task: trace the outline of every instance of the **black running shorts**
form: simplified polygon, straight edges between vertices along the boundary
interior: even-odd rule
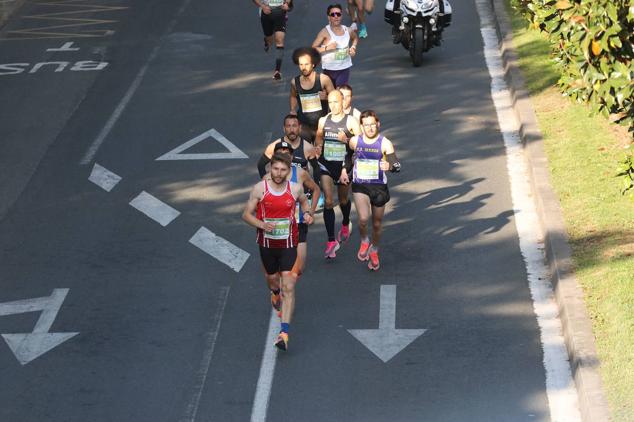
[[[352,183],[352,193],[359,193],[367,195],[370,199],[371,205],[378,207],[383,207],[390,200],[390,196],[387,184],[360,184]]]
[[[304,243],[307,241],[308,225],[305,223],[298,223],[298,243]]]
[[[276,32],[286,32],[286,11],[280,8],[273,8],[271,13],[267,15],[262,12],[260,17],[261,21],[262,29],[265,36],[272,36]]]
[[[336,161],[327,161],[321,156],[319,160],[320,172],[321,175],[327,175],[331,177],[336,185],[341,185],[339,179],[341,175],[342,169],[342,162]]]
[[[296,247],[290,248],[269,248],[260,246],[260,255],[263,266],[267,274],[274,274],[280,272],[288,272],[293,270],[297,257],[297,251]]]

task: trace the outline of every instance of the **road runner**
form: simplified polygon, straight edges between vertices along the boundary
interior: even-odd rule
[[[297,261],[298,228],[295,216],[296,201],[299,201],[306,224],[310,225],[313,221],[308,201],[300,185],[286,180],[292,168],[290,156],[279,153],[272,156],[270,179],[259,181],[252,189],[242,215],[243,220],[257,229],[256,239],[259,246],[261,260],[265,271],[265,277],[271,293],[271,302],[274,308],[281,313],[281,328],[275,346],[282,350],[287,350],[289,329],[295,304],[295,286],[298,272]]]
[[[382,232],[382,221],[385,210],[385,205],[390,199],[385,171],[399,172],[401,166],[396,156],[392,142],[380,133],[380,123],[375,111],[367,110],[361,113],[363,135],[353,137],[349,142],[349,146],[354,152],[354,156],[352,187],[353,197],[358,216],[358,223],[360,238],[360,245],[357,256],[360,261],[368,261],[368,268],[375,271],[379,269],[380,265],[378,253],[380,240]],[[371,218],[372,224],[372,238],[368,237],[368,224]],[[350,167],[350,161],[346,165]]]
[[[291,0],[252,0],[259,8],[261,24],[264,35],[264,49],[267,53],[274,42],[276,47],[275,62],[275,70],[272,78],[276,80],[281,80],[281,68],[284,52],[284,46],[287,18],[287,12],[291,10],[293,5]]]

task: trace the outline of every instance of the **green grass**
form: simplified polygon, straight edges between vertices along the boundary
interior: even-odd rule
[[[601,117],[590,117],[588,108],[561,96],[555,85],[558,78],[557,70],[550,58],[550,47],[544,36],[537,31],[527,28],[527,22],[510,10],[512,16],[515,46],[520,58],[520,66],[536,112],[549,162],[552,184],[560,200],[568,233],[570,237],[577,278],[583,288],[587,307],[593,322],[593,328],[601,366],[601,373],[610,408],[612,421],[634,421],[634,201],[620,195],[620,181],[614,177],[617,164],[624,154],[624,147],[632,141],[626,130],[614,127]]]

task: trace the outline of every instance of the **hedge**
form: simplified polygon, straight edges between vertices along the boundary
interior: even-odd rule
[[[561,74],[558,84],[564,94],[577,101],[587,103],[595,113],[599,113],[613,121],[628,127],[630,132],[634,134],[634,69],[632,62],[634,51],[634,5],[631,0],[512,0],[512,5],[527,18],[533,27],[547,33]],[[629,180],[629,188],[622,191],[632,193],[634,185],[634,169],[632,165],[632,156],[631,151],[622,163],[628,167],[620,169],[621,175]]]

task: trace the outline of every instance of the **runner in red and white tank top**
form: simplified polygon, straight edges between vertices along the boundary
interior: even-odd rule
[[[266,232],[260,228],[257,229],[257,241],[260,246],[271,248],[293,248],[297,246],[298,240],[298,229],[297,222],[295,218],[295,203],[296,199],[291,192],[291,182],[287,180],[285,189],[280,192],[271,189],[268,182],[264,179],[264,195],[258,204],[256,218],[267,223],[272,223],[276,226],[272,231]]]
[[[296,201],[298,201],[302,211],[304,222],[309,225],[313,222],[308,200],[301,185],[287,180],[291,169],[291,155],[276,152],[271,159],[270,179],[259,181],[252,189],[242,215],[243,220],[257,229],[257,240],[267,283],[271,293],[271,302],[281,319],[281,330],[274,346],[287,351],[288,343],[288,332],[295,304],[295,287],[298,272],[297,257],[298,229],[295,214]]]

